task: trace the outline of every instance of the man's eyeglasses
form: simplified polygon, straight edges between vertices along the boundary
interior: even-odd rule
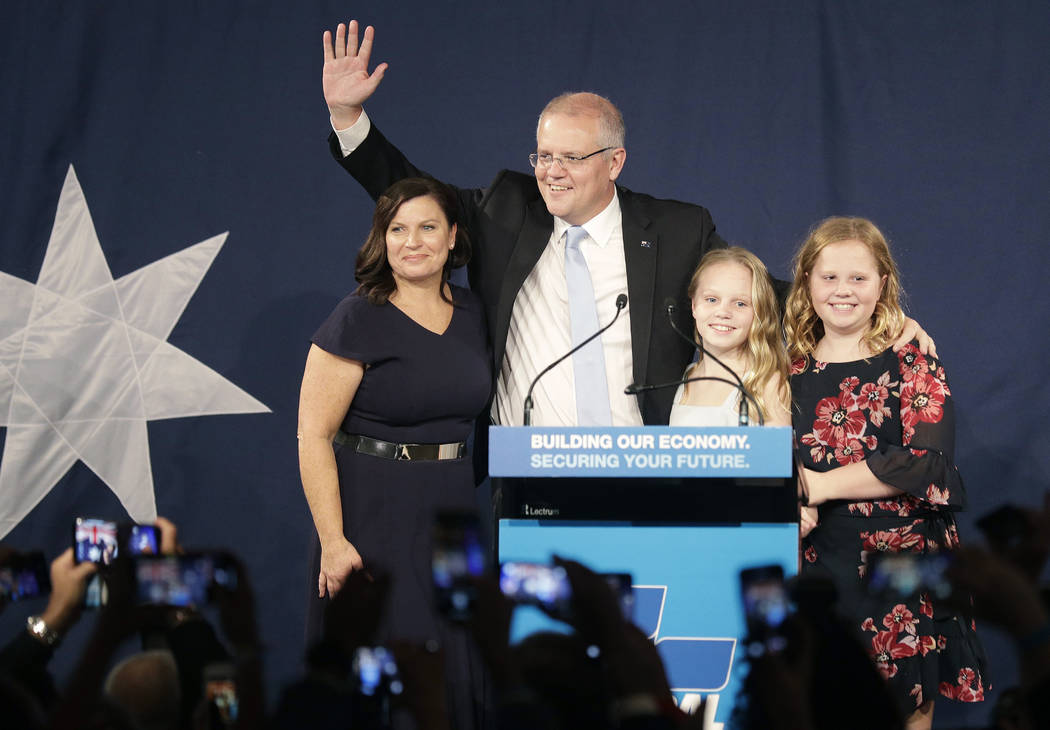
[[[556,163],[564,169],[567,169],[581,165],[584,161],[603,152],[614,149],[616,147],[607,147],[583,156],[575,156],[569,155],[561,156],[533,153],[529,155],[529,161],[532,167],[537,168],[546,169]]]

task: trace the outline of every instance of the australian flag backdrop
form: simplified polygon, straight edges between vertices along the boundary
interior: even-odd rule
[[[752,249],[783,279],[793,250],[813,223],[833,213],[869,216],[888,234],[902,270],[909,311],[934,335],[955,395],[958,415],[957,458],[972,499],[961,523],[964,542],[978,540],[972,519],[1003,502],[1035,505],[1050,485],[1048,353],[1050,196],[1050,5],[1043,0],[897,2],[737,0],[494,3],[488,1],[371,3],[156,0],[144,2],[9,0],[0,9],[0,532],[5,544],[55,555],[69,544],[74,515],[147,519],[158,513],[177,521],[184,546],[232,548],[244,558],[257,592],[270,697],[300,670],[307,555],[312,525],[298,479],[295,436],[298,388],[310,334],[353,284],[353,258],[369,227],[372,202],[328,156],[329,121],[320,90],[321,32],[353,17],[377,27],[374,62],[390,62],[385,79],[367,108],[372,118],[418,165],[455,184],[482,187],[501,167],[528,171],[537,114],[547,99],[565,90],[595,90],[619,104],[627,121],[627,164],[620,181],[631,189],[706,205],[725,239]],[[1002,636],[985,627],[997,689],[1015,682],[1015,656]],[[982,725],[989,709],[938,705],[938,726]],[[62,679],[95,619],[87,614],[59,652],[54,668]],[[3,639],[19,630],[26,613],[14,607],[0,617]]]

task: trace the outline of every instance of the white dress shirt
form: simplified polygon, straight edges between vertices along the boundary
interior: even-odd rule
[[[496,396],[492,409],[493,422],[504,425],[522,425],[524,400],[530,384],[539,372],[572,348],[565,268],[565,231],[571,224],[554,216],[554,229],[545,250],[518,292],[514,301],[503,362],[497,377]],[[582,226],[589,235],[580,245],[593,282],[599,324],[604,327],[616,313],[615,301],[619,294],[627,294],[627,275],[623,244],[622,221],[619,197],[615,194],[604,210]],[[627,307],[602,337],[613,426],[639,426],[643,423],[636,396],[626,396],[623,391],[633,380],[633,361],[630,330],[630,304],[629,300]],[[571,356],[542,377],[533,392],[532,424],[536,426],[573,426],[577,424],[573,364]],[[354,151],[364,140],[370,129],[370,121],[363,111],[356,123],[345,130],[335,130],[344,157]]]

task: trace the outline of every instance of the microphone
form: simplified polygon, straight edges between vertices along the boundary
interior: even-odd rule
[[[740,401],[738,422],[740,426],[749,426],[749,414],[748,401],[754,403],[759,419],[759,425],[764,425],[764,416],[751,394],[747,390],[738,374],[703,346],[702,337],[698,336],[699,342],[684,333],[678,326],[675,319],[677,304],[674,298],[669,297],[664,300],[664,307],[672,329],[695,349],[697,349],[723,368],[733,377],[734,382],[724,378],[709,376],[701,376],[680,379],[669,383],[653,385],[638,385],[632,384],[625,389],[625,394],[634,395],[643,392],[681,385],[686,383],[707,380],[724,382],[738,388],[742,396]]]
[[[626,308],[628,299],[626,294],[620,293],[615,300],[616,313],[610,322],[582,341],[562,356],[558,358],[539,373],[531,383],[524,401],[523,412],[523,426],[531,426],[531,414],[533,407],[532,393],[540,378],[566,359],[603,333],[615,323],[622,310]]]

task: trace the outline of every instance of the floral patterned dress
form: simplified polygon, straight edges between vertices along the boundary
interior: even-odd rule
[[[921,354],[913,342],[896,354],[889,349],[867,361],[828,363],[804,359],[792,363],[793,418],[799,457],[806,468],[822,472],[865,459],[874,476],[904,492],[896,498],[861,502],[831,501],[819,507],[819,524],[802,543],[802,572],[831,578],[838,590],[840,614],[855,626],[906,715],[926,701],[944,697],[967,702],[982,702],[987,681],[984,676],[985,658],[971,617],[931,600],[928,593],[919,593],[913,601],[900,602],[869,594],[862,582],[869,555],[876,551],[922,553],[952,549],[959,544],[953,512],[965,507],[965,491],[953,461],[954,415],[950,390],[941,363]]]

